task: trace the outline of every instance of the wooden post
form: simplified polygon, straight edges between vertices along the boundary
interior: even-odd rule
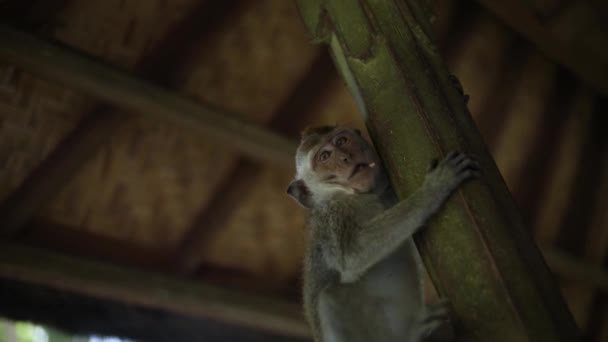
[[[298,0],[299,9],[306,25],[316,40],[329,46],[339,70],[359,105],[371,135],[390,174],[391,180],[400,197],[404,197],[421,184],[428,164],[434,158],[440,158],[453,149],[477,154],[483,168],[483,178],[468,184],[451,199],[446,207],[430,226],[416,236],[417,245],[439,293],[451,301],[461,341],[576,341],[578,337],[576,326],[536,246],[523,226],[513,201],[469,114],[462,96],[454,86],[433,42],[429,23],[430,13],[423,0]]]

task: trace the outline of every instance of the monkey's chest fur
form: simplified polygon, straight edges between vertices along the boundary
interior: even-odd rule
[[[409,341],[416,316],[422,308],[421,265],[415,246],[411,240],[406,241],[399,249],[374,265],[356,279],[343,280],[333,263],[337,252],[346,247],[336,244],[355,244],[347,248],[365,248],[365,241],[355,240],[354,236],[362,223],[367,221],[384,211],[386,207],[376,195],[350,195],[330,202],[323,206],[312,210],[310,219],[311,233],[305,261],[304,278],[304,300],[305,312],[315,333],[315,339],[322,342],[395,341]]]

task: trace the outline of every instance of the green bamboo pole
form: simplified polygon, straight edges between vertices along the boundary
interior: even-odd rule
[[[560,293],[537,248],[523,226],[512,199],[469,114],[462,96],[454,86],[432,40],[428,7],[425,1],[415,0],[298,0],[299,10],[307,27],[317,41],[328,45],[343,78],[357,101],[371,135],[387,168],[398,195],[404,197],[422,183],[426,168],[431,159],[440,157],[452,150],[461,150],[477,155],[482,165],[484,174],[481,180],[469,183],[451,199],[445,209],[429,226],[416,236],[417,245],[439,293],[451,301],[460,341],[577,341],[577,329]]]

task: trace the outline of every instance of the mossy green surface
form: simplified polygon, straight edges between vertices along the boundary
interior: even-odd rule
[[[475,128],[462,97],[453,85],[428,33],[428,24],[417,22],[425,17],[424,4],[413,0],[328,0],[316,1],[301,13],[312,34],[323,33],[316,39],[328,43],[339,71],[360,107],[370,133],[389,172],[392,183],[400,197],[405,197],[421,184],[429,162],[434,158],[440,158],[452,150],[461,150],[478,155],[484,172],[482,179],[470,183],[452,197],[441,214],[432,221],[429,227],[416,236],[417,244],[439,292],[450,300],[461,328],[462,340],[489,341],[576,341],[576,328],[550,275],[520,220],[502,178]],[[300,0],[301,8],[308,1]]]

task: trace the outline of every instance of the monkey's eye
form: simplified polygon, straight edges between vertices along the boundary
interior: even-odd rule
[[[319,160],[322,161],[323,161],[327,160],[330,156],[330,151],[323,151],[319,156]]]
[[[336,140],[335,145],[339,147],[340,146],[346,143],[349,140],[345,137],[340,137]]]

